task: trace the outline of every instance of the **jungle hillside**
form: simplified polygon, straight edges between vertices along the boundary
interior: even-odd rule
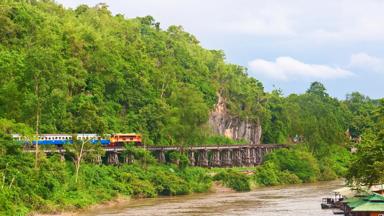
[[[227,62],[223,50],[211,50],[204,48],[196,37],[176,25],[163,29],[158,21],[151,16],[128,19],[121,14],[112,14],[105,3],[94,6],[80,5],[72,10],[49,0],[36,0],[26,1],[8,0],[0,4],[0,215],[27,215],[33,212],[56,212],[79,209],[124,195],[134,197],[154,197],[160,195],[176,195],[208,191],[215,180],[237,191],[247,191],[260,186],[304,183],[346,177],[350,184],[370,185],[384,182],[383,144],[384,140],[384,100],[370,98],[358,92],[352,92],[343,99],[332,97],[321,82],[312,82],[305,93],[285,95],[279,88],[267,93],[260,81],[248,75],[247,68]],[[228,115],[239,120],[253,123],[261,127],[260,144],[289,144],[291,148],[279,150],[268,155],[261,166],[251,168],[255,173],[249,177],[240,172],[241,168],[225,169],[208,169],[188,166],[188,158],[180,153],[167,154],[167,164],[159,164],[151,154],[143,149],[127,148],[135,157],[135,164],[118,166],[96,165],[92,163],[92,155],[87,155],[82,159],[75,153],[66,156],[66,161],[60,161],[58,155],[48,156],[40,153],[37,167],[34,155],[24,152],[20,143],[12,141],[10,134],[17,133],[32,137],[36,133],[92,133],[105,134],[134,132],[142,134],[146,146],[242,144],[248,140],[234,139],[215,133],[208,121],[220,98],[224,98]],[[76,160],[83,164],[80,169],[76,169]]]

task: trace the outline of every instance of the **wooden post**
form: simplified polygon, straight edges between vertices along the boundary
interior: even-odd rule
[[[119,160],[117,152],[111,152],[108,154],[108,158],[107,161],[108,159],[108,164],[115,164],[115,165],[119,164]]]
[[[226,151],[225,149],[222,153],[222,165],[226,167],[231,167],[232,165],[232,158],[231,153],[232,155],[232,150],[228,149]]]
[[[213,167],[219,167],[221,164],[220,155],[220,151],[218,148],[217,150],[213,150],[212,152],[212,156],[210,165]]]
[[[244,149],[240,150],[242,155],[242,164],[246,166],[249,166],[250,164],[250,149],[248,148],[242,148]]]
[[[205,148],[204,150],[201,150],[198,154],[198,165],[204,167],[208,167],[209,163],[208,162],[208,152]]]
[[[238,166],[238,167],[242,166],[242,159],[241,150],[238,148],[237,148],[233,150],[232,158],[233,164],[234,166]]]
[[[124,163],[131,164],[133,164],[134,160],[134,156],[130,153],[128,153],[124,158]]]
[[[194,163],[196,163],[195,159],[195,155],[193,150],[189,150],[188,154],[189,164],[191,166],[195,166],[196,164]]]
[[[158,159],[159,163],[165,163],[166,162],[165,155],[164,151],[162,150],[160,150],[159,153]]]

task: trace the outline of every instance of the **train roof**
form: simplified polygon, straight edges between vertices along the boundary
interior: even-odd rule
[[[138,133],[116,133],[112,135],[126,135],[130,136],[135,135],[142,135]]]

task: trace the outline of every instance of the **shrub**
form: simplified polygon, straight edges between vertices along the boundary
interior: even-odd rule
[[[249,177],[242,173],[231,170],[225,170],[227,171],[222,171],[217,174],[214,176],[214,180],[219,181],[220,181],[226,186],[235,190],[236,191],[241,192],[250,191],[251,188],[250,185]]]
[[[328,181],[337,179],[338,176],[335,171],[331,168],[327,166],[323,166],[321,169],[321,173],[320,178],[319,180],[324,181]]]
[[[280,184],[297,184],[302,183],[301,179],[296,175],[292,173],[291,173],[288,171],[278,172],[279,180]]]
[[[169,159],[171,162],[177,164],[180,169],[184,169],[189,165],[189,161],[188,157],[184,154],[180,153],[181,152],[172,151],[172,152],[168,154]]]
[[[267,161],[262,166],[258,167],[254,176],[257,183],[257,184],[266,186],[270,186],[277,185],[280,183],[279,178],[279,174],[278,176],[279,169],[273,162]]]
[[[178,174],[190,184],[190,187],[193,192],[204,192],[208,191],[212,184],[212,178],[207,172],[204,168],[196,167],[188,167]]]
[[[272,162],[276,165],[278,170],[282,171],[286,170],[294,174],[300,178],[304,182],[312,182],[316,181],[319,176],[320,172],[319,166],[317,160],[313,155],[306,151],[294,149],[280,149],[268,155],[265,159],[266,162]]]
[[[165,195],[177,195],[188,194],[191,190],[189,185],[188,182],[183,179],[175,174],[174,171],[163,169],[165,168],[159,167],[152,167],[149,170],[150,175],[151,173],[150,180],[154,185],[158,194]]]

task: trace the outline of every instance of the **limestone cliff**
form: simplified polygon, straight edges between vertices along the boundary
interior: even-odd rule
[[[229,113],[226,106],[225,99],[219,95],[217,104],[215,106],[214,110],[210,113],[209,120],[209,124],[215,133],[237,140],[243,139],[249,141],[249,143],[255,145],[260,144],[260,142],[262,131],[261,125],[257,122],[251,122],[247,120],[242,120],[236,117],[232,117]]]

